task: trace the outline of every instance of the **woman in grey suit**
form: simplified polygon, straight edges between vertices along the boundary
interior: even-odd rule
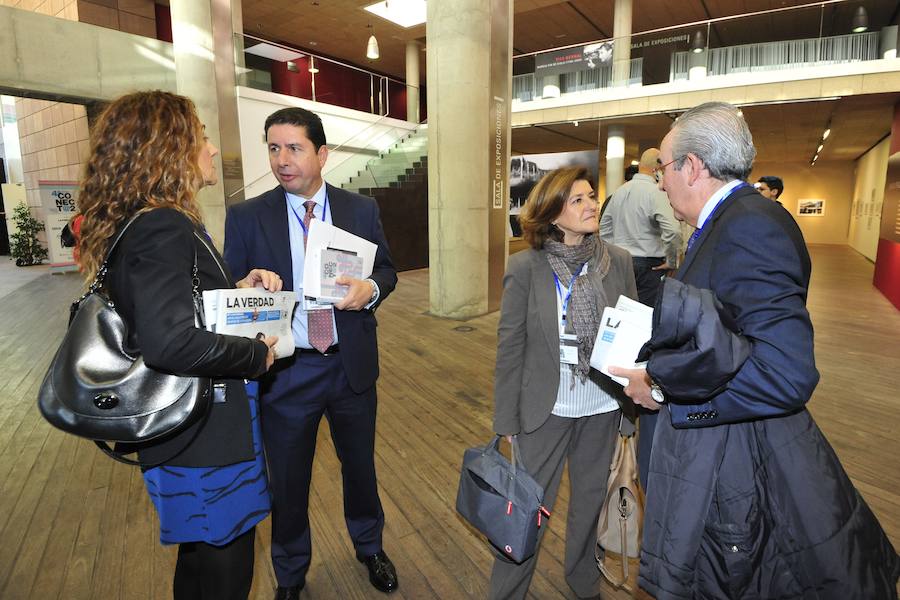
[[[531,248],[511,256],[504,281],[495,376],[494,429],[500,436],[517,436],[524,465],[545,491],[544,505],[552,511],[565,463],[569,466],[570,496],[566,534],[565,570],[567,583],[580,598],[598,595],[600,575],[594,556],[596,525],[606,493],[606,484],[621,411],[613,394],[618,386],[588,365],[604,307],[615,304],[619,296],[638,297],[629,252],[601,241],[598,232],[597,201],[585,168],[565,168],[546,174],[531,192],[519,217],[524,235]],[[537,554],[520,565],[498,555],[491,575],[490,598],[499,600],[525,598],[536,564]]]

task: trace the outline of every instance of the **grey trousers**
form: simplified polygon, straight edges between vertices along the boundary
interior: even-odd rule
[[[597,522],[606,494],[606,487],[621,412],[617,410],[609,413],[579,418],[567,418],[551,415],[543,425],[533,432],[519,434],[518,441],[525,467],[545,491],[544,504],[552,513],[565,463],[569,466],[570,497],[566,527],[565,574],[567,583],[579,597],[587,598],[598,594],[601,576],[594,555]],[[532,578],[540,549],[540,544],[535,555],[518,566],[499,554],[495,559],[491,576],[489,599],[494,600],[525,599]],[[553,523],[552,517],[539,531],[539,544],[548,526]]]

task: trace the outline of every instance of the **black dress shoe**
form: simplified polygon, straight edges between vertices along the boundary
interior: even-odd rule
[[[357,555],[357,559],[361,562],[365,564],[369,572],[369,578],[372,585],[380,591],[387,593],[391,593],[397,590],[399,585],[395,569],[393,564],[384,551],[380,551],[372,555],[365,557]]]
[[[299,600],[299,594],[305,584],[301,584],[297,586],[283,587],[279,586],[276,591],[274,600]]]

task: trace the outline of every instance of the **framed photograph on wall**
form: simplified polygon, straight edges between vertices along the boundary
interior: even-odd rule
[[[797,206],[797,216],[812,217],[822,217],[825,213],[825,199],[799,199]]]

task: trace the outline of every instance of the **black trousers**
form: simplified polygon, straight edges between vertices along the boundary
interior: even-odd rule
[[[273,501],[271,550],[273,566],[278,584],[285,587],[304,584],[312,555],[312,534],[309,524],[308,505],[318,429],[323,416],[327,420],[337,455],[340,461],[345,522],[357,556],[369,556],[382,550],[384,515],[378,492],[374,456],[377,402],[375,385],[360,394],[353,392],[345,373],[340,354],[326,356],[310,352],[298,352],[293,357],[276,362],[275,376],[263,390],[261,398],[261,424],[268,465],[269,483]]]
[[[652,269],[654,267],[664,263],[666,259],[662,257],[632,257],[639,301],[654,308],[659,293],[662,287],[662,279],[665,275],[665,271]],[[642,487],[646,490],[652,444],[656,423],[657,413],[639,407],[639,417],[640,427],[638,449],[638,457],[639,475]]]
[[[661,288],[662,278],[667,272],[660,270],[653,270],[653,268],[666,262],[665,257],[634,257],[632,258],[638,294],[638,300],[642,303],[652,307],[655,306],[658,294]]]
[[[250,592],[253,578],[255,526],[225,546],[220,547],[200,542],[184,543],[179,545],[173,588],[173,596],[175,600],[246,600]]]

